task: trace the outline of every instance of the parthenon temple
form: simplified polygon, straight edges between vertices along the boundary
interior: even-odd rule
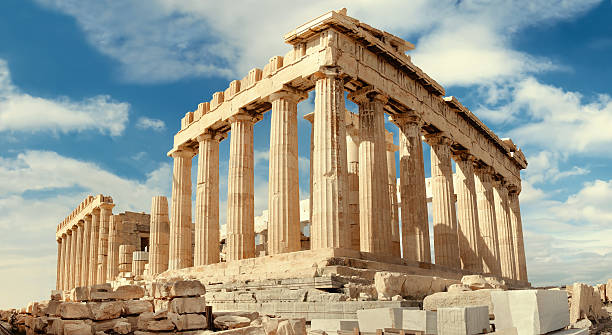
[[[111,213],[115,205],[109,196],[88,197],[58,227],[56,235],[58,246],[57,289],[68,289],[116,280],[121,274],[138,270],[144,278],[170,278],[180,276],[221,281],[330,277],[329,288],[339,288],[334,276],[356,276],[357,270],[396,272],[453,279],[474,273],[503,279],[511,287],[529,287],[526,266],[519,200],[521,189],[520,171],[528,166],[522,151],[509,139],[501,139],[455,97],[445,95],[445,89],[413,63],[408,53],[414,45],[348,16],[343,10],[330,12],[296,28],[283,37],[292,48],[283,56],[275,56],[261,69],[253,69],[184,116],[168,155],[173,159],[172,198],[153,197],[148,230],[143,234],[131,229],[141,242],[126,241],[125,234],[117,234],[120,217]],[[271,110],[266,251],[263,256],[256,252],[254,194],[254,126]],[[309,230],[305,237],[301,228],[298,162],[298,104],[310,96],[314,94],[314,110],[304,117],[311,123],[310,154],[310,198],[307,206]],[[220,237],[219,142],[229,140],[226,237]],[[128,252],[132,251],[148,251],[145,271]],[[396,126],[400,137],[396,144],[384,124]],[[346,98],[358,105],[358,114],[346,110]],[[196,185],[192,185],[192,160],[197,156]],[[430,163],[424,160],[423,141],[431,148]],[[430,164],[431,178],[425,178],[426,164]],[[433,228],[433,247],[430,243],[430,224]],[[303,238],[309,239],[309,247],[304,249]],[[194,187],[196,206],[192,209]]]

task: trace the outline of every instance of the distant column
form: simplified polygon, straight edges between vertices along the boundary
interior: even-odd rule
[[[478,215],[477,200],[474,177],[474,157],[466,152],[461,152],[454,156],[456,164],[456,177],[454,185],[457,196],[457,216],[459,236],[459,246],[461,262],[463,269],[478,273],[482,273],[482,258],[479,253],[479,249],[480,233]]]
[[[421,133],[422,119],[415,113],[403,113],[391,116],[392,121],[398,125],[400,132],[400,195],[401,199],[400,203],[401,209],[403,258],[414,261],[431,263],[431,254],[425,178],[423,152]]]
[[[395,153],[399,148],[393,142],[393,133],[386,133],[386,150],[388,174],[388,191],[390,202],[390,220],[392,240],[392,254],[396,257],[401,257],[400,227],[399,226],[399,207],[397,193],[397,175]]]
[[[66,275],[64,287],[64,290],[68,290],[72,289],[72,271],[73,267],[72,248],[72,230],[67,228],[66,232],[67,236],[66,237],[67,248],[66,249],[66,269],[65,273]]]
[[[431,147],[431,175],[432,203],[434,234],[435,264],[445,266],[455,269],[461,269],[459,253],[459,248],[457,232],[457,224],[454,197],[453,177],[450,148],[450,139],[439,133],[435,134],[427,135],[426,138]]]
[[[163,196],[154,196],[152,200],[150,222],[150,261],[149,269],[151,275],[155,275],[165,271],[168,269],[169,246],[169,235],[170,227],[168,213],[168,205],[167,198]]]
[[[227,216],[226,260],[230,261],[255,257],[254,218],[254,183],[253,130],[254,118],[248,114],[240,113],[230,118],[231,123],[229,168],[228,177]]]
[[[108,239],[110,219],[114,205],[115,204],[109,203],[102,203],[100,206],[100,223],[99,234],[98,255],[97,278],[97,284],[103,284],[107,282],[108,278],[107,274],[108,250]]]
[[[83,238],[83,232],[84,226],[83,228],[84,222],[80,220],[77,224],[77,228],[75,231],[76,235],[75,250],[74,276],[75,280],[74,286],[77,287],[82,286],[81,279],[81,268],[82,260]]]
[[[90,241],[89,248],[90,246],[89,259],[88,284],[89,286],[97,284],[98,254],[99,237],[100,219],[100,208],[94,208],[91,214],[92,220]]]
[[[309,222],[312,227],[313,199],[313,179],[312,175],[313,169],[313,161],[314,139],[314,113],[309,113],[304,115],[304,119],[311,123],[311,128],[310,145],[309,168]]]
[[[485,166],[477,166],[475,169],[475,181],[480,232],[481,238],[479,247],[479,251],[483,261],[483,272],[497,276],[501,276],[501,271],[499,245],[497,230],[497,226],[495,210],[495,204],[492,183],[492,168]]]
[[[81,259],[82,257],[81,266],[81,282],[82,286],[89,286],[89,275],[90,267],[89,269],[90,259],[90,248],[91,240],[92,220],[92,216],[87,214],[84,218],[83,243],[83,247],[81,251]]]
[[[349,191],[347,196],[348,198],[348,223],[350,231],[350,249],[360,251],[360,246],[359,195],[359,124],[347,126],[347,133],[346,137],[347,141],[348,184]]]
[[[498,229],[498,235],[502,276],[507,278],[516,279],[516,265],[514,249],[514,245],[508,205],[508,192],[504,182],[500,180],[496,180],[493,184],[496,217]]]
[[[119,256],[119,247],[122,243],[123,240],[120,234],[121,215],[111,215],[109,223],[108,253],[107,270],[107,276],[108,280],[115,280],[118,274]]]
[[[520,210],[519,197],[520,189],[515,186],[510,186],[509,191],[508,198],[510,214],[510,219],[512,227],[514,247],[516,264],[516,269],[518,280],[523,281],[528,281],[526,265],[526,260],[523,235],[522,223]]]
[[[56,274],[56,290],[60,290],[62,282],[61,284],[62,260],[62,238],[60,237],[61,238],[57,238],[57,262],[56,267],[57,265]]]
[[[67,234],[63,233],[61,238],[62,240],[62,248],[61,271],[61,285],[59,289],[62,290],[67,290],[67,277],[68,265],[68,245]]]
[[[367,252],[390,255],[392,251],[392,231],[390,221],[390,201],[388,185],[389,180],[388,175],[384,121],[384,106],[387,100],[385,96],[370,88],[350,94],[349,97],[359,105],[360,144],[359,149],[359,194],[361,250]]]
[[[316,74],[314,123],[314,147],[312,160],[313,196],[313,209],[311,228],[311,249],[332,248],[349,248],[348,204],[347,197],[348,189],[346,143],[346,137],[344,84],[340,74],[340,68],[331,68],[324,68]]]
[[[192,219],[191,212],[192,196],[191,174],[192,160],[194,152],[187,150],[179,150],[172,153],[174,161],[171,216],[169,250],[169,269],[174,270],[193,266],[192,265],[191,249],[192,251],[191,234]]]
[[[136,247],[133,245],[120,245],[119,250],[119,269],[120,273],[125,273],[132,272],[133,254],[136,250]]]
[[[208,131],[197,137],[199,143],[197,185],[196,192],[195,231],[195,241],[194,266],[218,263],[220,250],[219,235],[219,162],[219,142],[222,138],[222,134],[218,134]]]
[[[297,103],[307,97],[303,92],[285,90],[274,93],[269,97],[272,104],[272,112],[270,132],[268,210],[269,208],[268,235],[268,254],[271,255],[301,250],[299,195],[298,137],[297,126]]]

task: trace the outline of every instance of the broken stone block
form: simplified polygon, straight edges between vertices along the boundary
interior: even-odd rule
[[[93,334],[93,330],[91,325],[86,324],[82,323],[84,324],[66,324],[64,325],[63,334],[66,335],[89,335]]]
[[[182,315],[174,313],[168,313],[168,319],[172,321],[172,323],[176,326],[177,330],[181,331],[186,330],[192,330],[205,329],[208,327],[206,317],[200,314],[184,314]]]
[[[306,335],[306,320],[303,318],[294,318],[288,320],[294,335]]]
[[[205,294],[206,292],[204,285],[200,281],[194,280],[189,281],[178,281],[174,282],[157,284],[155,290],[155,298],[168,298],[181,297],[200,296]]]
[[[175,326],[172,322],[166,318],[159,319],[155,319],[155,314],[151,312],[147,312],[149,313],[144,313],[139,316],[137,321],[138,329],[146,331],[167,331],[174,330]]]
[[[145,291],[143,287],[136,285],[125,285],[117,287],[113,293],[115,299],[124,300],[139,299],[144,297]]]
[[[168,305],[168,310],[174,313],[182,314],[193,313],[204,313],[206,307],[205,298],[203,297],[188,297],[184,298],[182,297],[172,299]]]
[[[463,284],[453,284],[449,286],[448,291],[450,293],[455,293],[471,291],[473,290],[470,287],[470,286]]]
[[[87,287],[74,287],[70,292],[71,300],[76,302],[80,302],[89,301],[90,299],[90,289]]]
[[[584,328],[582,329],[571,329],[561,330],[549,333],[547,334],[550,335],[589,335],[589,330],[588,328]]]
[[[243,311],[216,311],[212,313],[214,318],[221,316],[227,315],[231,315],[245,317],[249,318],[252,321],[259,318],[259,313],[257,312]]]
[[[491,301],[491,292],[494,292],[498,290],[483,289],[483,290],[456,293],[444,292],[435,293],[426,297],[423,301],[423,309],[428,310],[435,311],[440,308],[455,307],[482,306],[483,305],[489,306],[489,314],[493,316],[493,307]]]
[[[498,289],[507,290],[507,286],[504,280],[499,279],[495,277],[485,277],[485,281],[490,285],[491,285],[493,289]]]
[[[100,321],[95,321],[93,324],[94,330],[97,332],[104,332],[109,331],[113,329],[117,323],[122,322],[127,322],[129,321],[125,318],[120,318],[116,319]]]
[[[231,315],[223,315],[214,318],[213,323],[216,328],[224,330],[245,327],[250,325],[251,319],[243,316]]]
[[[494,287],[491,284],[485,280],[484,276],[480,275],[467,275],[462,277],[461,282],[462,284],[466,285],[472,290],[486,289],[490,289]]]
[[[127,334],[131,332],[131,324],[127,322],[123,321],[116,323],[113,328],[113,331],[118,334]]]
[[[437,333],[447,335],[469,335],[485,333],[489,332],[489,321],[488,306],[471,306],[469,307],[463,307],[441,308],[437,310]]]
[[[59,310],[58,314],[64,319],[87,319],[92,317],[91,312],[89,308],[86,303],[78,302],[65,302],[60,304],[58,310]]]
[[[597,284],[596,287],[597,291],[599,292],[600,298],[603,303],[607,302],[606,291],[606,284]]]
[[[290,325],[288,320],[284,320],[284,321],[279,322],[278,327],[276,331],[276,335],[295,335],[293,332],[293,330]]]
[[[572,290],[572,297],[570,301],[570,323],[574,323],[581,319],[588,318],[596,320],[606,318],[610,315],[603,308],[603,304],[600,298],[599,292],[597,291],[591,286],[579,283],[574,283]]]
[[[606,297],[607,301],[612,302],[612,279],[608,279],[608,283],[607,281],[605,292],[606,290]]]
[[[542,334],[563,328],[569,325],[569,309],[567,303],[567,292],[559,290],[518,290],[514,291],[491,291],[491,298],[494,310],[496,330],[501,330],[509,328],[516,327],[519,335],[528,334]]]
[[[356,328],[359,328],[358,320],[354,319],[311,319],[311,330],[320,330],[324,332],[329,335],[337,335],[338,331],[352,331]]]
[[[423,310],[409,310],[407,309],[402,311],[402,325],[401,329],[408,330],[412,330],[421,331],[427,334],[436,334],[437,328],[437,316],[436,312]]]
[[[145,300],[130,300],[123,302],[123,308],[122,315],[134,315],[143,313],[148,312],[153,312],[153,305],[151,301]]]
[[[406,307],[404,308],[377,308],[373,309],[357,310],[357,316],[360,332],[376,332],[377,329],[392,328],[402,328],[403,309],[418,309],[411,307]]]
[[[122,314],[124,304],[120,301],[111,301],[107,302],[91,302],[87,303],[90,309],[94,320],[106,320],[118,318]]]
[[[61,301],[62,300],[63,292],[64,291],[58,290],[52,290],[51,293],[51,300],[57,301]]]
[[[399,273],[383,272],[376,272],[374,278],[374,282],[377,293],[380,300],[390,300],[393,296],[401,294],[405,279],[404,275]]]

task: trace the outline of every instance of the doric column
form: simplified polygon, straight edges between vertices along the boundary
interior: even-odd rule
[[[229,169],[228,175],[227,218],[227,236],[226,241],[227,245],[226,260],[229,261],[255,257],[254,222],[254,179],[253,134],[254,117],[244,113],[240,113],[230,118],[231,125]]]
[[[99,232],[98,255],[97,278],[97,284],[103,284],[107,282],[108,278],[107,274],[108,250],[108,241],[110,218],[112,215],[112,209],[114,206],[114,204],[108,203],[102,203],[100,206],[100,223]]]
[[[81,286],[89,286],[89,275],[90,267],[89,269],[90,259],[90,248],[91,240],[92,220],[92,216],[87,214],[84,218],[83,243],[83,247],[81,251],[81,259],[82,257],[81,266]]]
[[[163,196],[154,196],[152,200],[150,222],[150,257],[149,270],[151,275],[155,275],[165,271],[168,269],[170,223],[169,223],[167,198]]]
[[[483,272],[497,276],[501,276],[501,268],[499,256],[499,247],[493,190],[492,183],[492,168],[485,166],[477,166],[475,169],[475,181],[480,233],[481,237],[479,247],[479,252],[483,262]]]
[[[348,223],[350,231],[350,249],[360,251],[360,245],[359,194],[359,123],[347,126],[347,133],[346,137],[347,149],[348,177]]]
[[[308,96],[300,92],[289,90],[273,93],[269,98],[272,104],[272,112],[270,132],[269,175],[268,183],[269,187],[269,195],[268,207],[269,211],[268,232],[268,254],[272,255],[282,253],[299,251],[301,247],[299,193],[298,146],[297,119],[297,103]]]
[[[508,192],[504,180],[495,180],[493,186],[496,218],[498,229],[498,236],[500,255],[500,260],[502,275],[507,278],[516,279],[516,272],[514,252],[514,245],[512,237],[512,231],[509,213],[508,202]]]
[[[119,247],[122,243],[123,240],[120,234],[121,215],[111,215],[109,223],[108,253],[107,270],[107,279],[110,281],[115,280],[118,274],[119,256]]]
[[[220,250],[219,245],[219,148],[219,142],[222,138],[222,134],[218,134],[208,131],[197,137],[199,145],[198,152],[198,167],[196,197],[195,226],[195,239],[194,266],[218,263]]]
[[[311,191],[313,195],[313,209],[311,228],[311,249],[330,248],[348,248],[350,244],[348,220],[348,204],[347,197],[348,189],[346,143],[346,137],[344,84],[340,74],[340,68],[323,68],[316,75],[315,98],[314,133],[313,168],[311,172],[313,180],[313,187]]]
[[[99,237],[100,217],[100,208],[94,208],[91,213],[91,232],[89,248],[90,248],[89,255],[89,260],[88,283],[89,286],[97,284],[98,254]]]
[[[431,263],[431,254],[425,178],[421,133],[422,119],[415,113],[394,114],[391,119],[400,129],[400,196],[403,258],[420,262]]]
[[[523,233],[521,215],[520,211],[519,196],[520,191],[518,187],[514,186],[509,187],[508,199],[510,216],[510,220],[512,228],[516,266],[517,279],[523,281],[528,281],[526,265],[526,259],[525,255]]]
[[[60,237],[61,238],[57,238],[57,257],[56,284],[56,290],[60,290],[62,286],[61,279],[62,281],[62,275],[61,277],[62,271],[62,238]]]
[[[390,220],[390,202],[388,184],[389,180],[388,175],[384,121],[384,106],[388,98],[369,87],[350,94],[349,97],[359,105],[360,140],[359,151],[359,200],[360,222],[360,250],[368,252],[390,255],[392,251],[392,232]]]
[[[77,228],[75,232],[76,234],[75,251],[74,275],[75,281],[74,286],[77,287],[82,286],[81,279],[82,256],[83,242],[83,236],[84,222],[80,220],[77,224]]]
[[[67,243],[65,263],[65,277],[64,290],[68,290],[72,289],[72,272],[73,266],[72,259],[73,261],[72,254],[72,230],[67,228],[66,233],[66,243]]]
[[[194,152],[190,150],[178,150],[171,154],[174,159],[173,177],[171,206],[171,215],[169,249],[169,264],[168,268],[172,270],[180,269],[192,266],[192,258],[191,254],[192,250],[191,236],[192,214],[191,210],[192,198],[191,174],[192,160]]]
[[[388,173],[388,190],[390,205],[390,220],[392,240],[392,254],[396,257],[401,257],[401,249],[399,225],[399,207],[397,195],[397,175],[395,153],[399,148],[393,142],[393,133],[386,133],[386,153]]]
[[[77,231],[77,225],[71,227],[70,250],[70,264],[69,262],[70,268],[70,289],[71,289],[77,286],[76,279],[76,259],[77,251],[76,253],[77,245],[77,238],[78,240]]]
[[[456,164],[456,172],[454,184],[457,200],[456,204],[459,237],[459,246],[462,269],[478,273],[482,273],[482,258],[479,253],[480,234],[478,214],[477,200],[474,177],[474,157],[466,152],[460,152],[454,156]]]
[[[461,267],[459,254],[458,235],[454,197],[453,177],[450,148],[451,140],[440,133],[425,136],[431,148],[431,179],[433,220],[435,259],[435,264],[457,269]]]
[[[313,202],[313,179],[312,175],[313,171],[313,165],[314,135],[314,113],[309,113],[304,115],[304,119],[311,123],[311,128],[310,145],[309,168],[309,222],[312,226]]]

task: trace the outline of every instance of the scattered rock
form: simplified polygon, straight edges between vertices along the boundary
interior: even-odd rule
[[[232,315],[223,315],[221,316],[215,317],[213,322],[216,328],[224,330],[237,328],[249,326],[251,322],[251,319],[242,316]]]

